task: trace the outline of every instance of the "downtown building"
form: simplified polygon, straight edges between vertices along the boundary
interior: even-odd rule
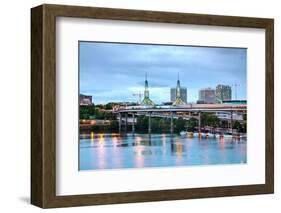
[[[187,88],[183,87],[180,87],[180,98],[183,102],[187,103]],[[171,88],[170,91],[170,100],[173,104],[176,100],[176,92],[177,88]]]
[[[216,86],[216,103],[223,103],[225,101],[231,101],[232,99],[232,91],[231,86],[227,85],[222,85],[220,84]]]
[[[92,101],[92,96],[80,94],[79,99],[79,104],[82,106],[88,106],[93,104]]]
[[[217,101],[216,100],[215,90],[209,87],[208,88],[204,88],[200,90],[199,91],[199,98],[197,102],[197,103],[202,104],[213,104]]]

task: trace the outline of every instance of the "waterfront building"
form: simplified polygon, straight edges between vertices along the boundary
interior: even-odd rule
[[[231,119],[231,114],[226,112],[216,112],[217,119],[218,117],[221,120],[226,120],[230,121]],[[240,113],[236,112],[232,114],[232,119],[238,121],[244,121],[243,114],[244,113]]]
[[[80,94],[79,99],[80,106],[81,105],[88,106],[93,104],[92,101],[92,96]]]
[[[144,94],[144,98],[141,103],[141,105],[146,106],[153,106],[155,105],[153,101],[149,98],[149,91],[147,77],[147,73],[145,76],[145,87]]]
[[[185,93],[184,95],[184,91],[182,95],[182,92],[180,84],[179,76],[178,75],[177,85],[175,89],[175,101],[174,99],[173,104],[174,106],[178,105],[182,105],[186,104],[186,89],[185,88]],[[182,96],[185,95],[185,99],[185,100],[183,100]],[[172,90],[171,91],[172,93]]]
[[[198,103],[211,104],[215,103],[215,90],[209,87],[208,88],[204,88],[200,90],[199,91],[199,98]]]
[[[232,93],[231,86],[227,85],[222,85],[220,84],[216,86],[216,102],[218,103],[222,103],[224,101],[230,101],[232,98]]]

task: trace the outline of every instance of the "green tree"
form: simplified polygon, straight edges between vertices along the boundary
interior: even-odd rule
[[[179,119],[174,120],[175,125],[174,130],[175,133],[179,133],[180,131],[185,130],[186,125],[186,121],[182,118],[177,118]]]
[[[195,118],[190,118],[187,122],[187,131],[193,131],[191,132],[195,131],[195,129],[198,125],[198,120]]]
[[[95,105],[90,105],[92,106],[80,106],[79,109],[79,115],[80,119],[88,119],[90,115],[91,116],[94,116],[96,113]]]
[[[202,127],[207,126],[218,127],[220,123],[220,121],[218,117],[214,114],[208,113],[202,113],[201,116],[201,123]]]
[[[224,120],[223,119],[220,123],[219,127],[224,128],[228,128],[228,121]]]
[[[136,131],[142,132],[146,132],[148,127],[148,117],[147,117],[143,115],[139,116],[138,115],[136,126]]]
[[[246,123],[241,124],[239,121],[235,121],[233,124],[233,129],[237,129],[239,132],[246,133],[247,129],[246,130],[247,126]]]

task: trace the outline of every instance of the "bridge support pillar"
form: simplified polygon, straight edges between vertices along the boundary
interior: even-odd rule
[[[231,111],[230,116],[230,124],[231,134],[233,134],[233,111]]]
[[[122,127],[122,113],[119,113],[119,133],[121,133]]]
[[[132,132],[134,135],[135,131],[135,113],[132,113]]]
[[[125,113],[125,134],[127,132],[127,128],[128,120],[128,113]]]
[[[173,118],[173,114],[175,113],[171,112],[171,119],[170,128],[170,132],[173,136],[174,131],[174,127]]]
[[[199,112],[198,115],[198,132],[201,133],[201,112]]]
[[[149,116],[148,125],[148,133],[150,136],[151,132],[151,112],[149,112]]]

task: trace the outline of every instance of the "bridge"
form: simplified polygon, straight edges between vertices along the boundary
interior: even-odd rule
[[[148,134],[152,133],[151,132],[151,117],[161,117],[170,118],[170,133],[173,134],[174,128],[173,120],[181,117],[188,120],[188,117],[194,117],[196,116],[184,116],[176,115],[176,113],[189,113],[193,114],[194,113],[198,114],[196,117],[198,120],[198,131],[201,132],[201,112],[225,112],[230,113],[231,120],[230,123],[230,127],[232,130],[233,122],[233,112],[246,113],[247,109],[247,104],[230,104],[232,105],[224,104],[185,104],[180,106],[155,106],[151,107],[145,106],[129,106],[117,109],[112,112],[118,113],[119,127],[119,133],[122,129],[122,118],[124,115],[125,121],[125,132],[127,131],[128,119],[128,115],[131,115],[133,120],[132,125],[132,132],[135,133],[135,116],[144,115],[149,117],[148,122]]]

